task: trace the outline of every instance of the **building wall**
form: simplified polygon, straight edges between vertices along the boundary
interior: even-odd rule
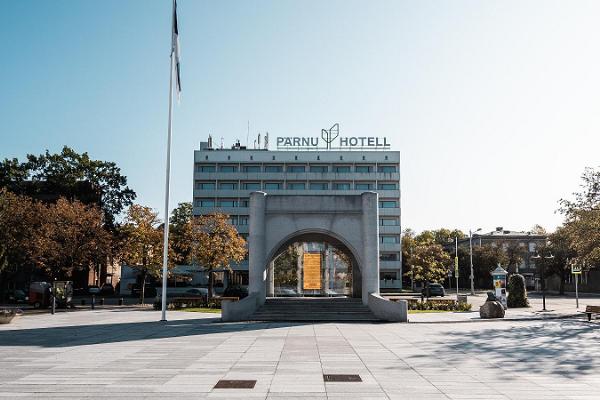
[[[201,215],[218,210],[231,216],[232,222],[243,236],[247,236],[249,223],[249,194],[258,190],[271,194],[304,195],[360,194],[366,191],[376,191],[379,195],[381,278],[396,278],[382,280],[382,289],[400,289],[402,273],[401,266],[400,153],[395,151],[284,151],[221,149],[207,149],[203,142],[200,150],[194,152],[194,215]],[[246,261],[232,267],[240,271],[248,271],[248,263]]]

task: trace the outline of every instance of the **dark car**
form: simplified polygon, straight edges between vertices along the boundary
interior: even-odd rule
[[[100,288],[100,294],[107,295],[112,295],[115,293],[115,289],[114,288],[111,284],[107,283],[104,283]]]
[[[430,283],[429,285],[421,290],[422,295],[428,297],[433,297],[437,296],[444,297],[445,295],[445,291],[444,287],[440,284],[436,283]]]
[[[17,303],[17,304],[21,303],[25,303],[30,299],[25,291],[20,289],[16,289],[16,290],[9,292],[8,297],[10,303]]]

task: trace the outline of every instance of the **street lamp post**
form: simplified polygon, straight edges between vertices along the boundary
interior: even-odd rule
[[[474,295],[474,281],[473,260],[473,252],[472,241],[473,233],[475,233],[481,231],[481,228],[479,228],[474,232],[470,230],[469,231],[469,236],[470,256],[470,279],[471,291],[471,295]]]
[[[542,311],[547,311],[546,307],[545,278],[545,262],[542,262],[541,269],[541,283],[542,291],[543,303],[543,307]],[[542,256],[538,254],[535,254],[537,255],[531,257],[532,259],[539,260],[546,259],[544,260],[552,259],[555,257],[551,254],[548,256]]]

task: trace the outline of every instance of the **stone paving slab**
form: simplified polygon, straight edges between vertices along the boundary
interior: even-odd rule
[[[365,399],[503,399],[576,399],[587,400],[600,399],[600,321],[564,320],[495,321],[472,324],[440,323],[431,324],[261,323],[220,323],[213,314],[170,312],[168,323],[158,322],[160,312],[111,309],[49,315],[43,314],[18,318],[11,324],[0,326],[0,398],[129,399],[338,399],[342,400]],[[255,389],[213,389],[220,379],[257,380]],[[324,382],[322,374],[360,374],[362,382]]]

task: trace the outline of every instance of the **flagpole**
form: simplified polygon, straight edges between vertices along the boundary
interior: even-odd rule
[[[163,242],[163,264],[162,273],[161,312],[161,321],[167,321],[166,317],[167,295],[168,254],[169,232],[169,206],[170,184],[171,152],[172,130],[172,121],[173,87],[173,71],[174,61],[173,57],[174,47],[173,40],[171,42],[170,67],[169,94],[168,121],[168,134],[167,145],[166,168],[165,195],[165,216]],[[175,0],[173,0],[173,13],[175,10]]]

